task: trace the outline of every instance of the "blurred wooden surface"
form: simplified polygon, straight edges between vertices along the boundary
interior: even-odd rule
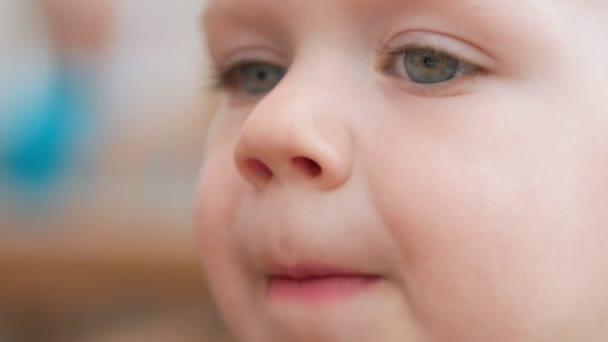
[[[149,222],[124,218],[121,225],[115,222],[106,229],[94,229],[97,224],[108,224],[111,219],[88,222],[83,216],[80,230],[64,230],[32,238],[31,234],[7,235],[0,240],[0,341],[73,341],[77,342],[98,341],[228,341],[227,334],[206,291],[192,232],[186,229],[160,229],[169,223],[150,218]],[[132,223],[137,225],[126,230]]]

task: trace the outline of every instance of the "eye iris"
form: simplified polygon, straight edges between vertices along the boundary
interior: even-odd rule
[[[240,67],[238,74],[242,89],[247,93],[251,95],[260,95],[271,91],[282,78],[284,74],[284,72],[282,68],[270,64],[262,63],[250,63]]]
[[[440,83],[452,79],[459,70],[460,64],[457,59],[442,53],[429,49],[414,49],[405,53],[403,64],[408,75],[415,83],[427,84]]]

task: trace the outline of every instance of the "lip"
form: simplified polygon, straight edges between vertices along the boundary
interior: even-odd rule
[[[293,267],[275,267],[268,277],[268,294],[271,299],[280,300],[295,301],[305,303],[319,303],[323,302],[348,299],[362,294],[367,291],[380,280],[380,276],[335,268],[321,265],[301,264]]]

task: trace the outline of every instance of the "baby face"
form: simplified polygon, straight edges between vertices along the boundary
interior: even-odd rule
[[[605,341],[608,337],[608,128],[606,85],[608,46],[602,1],[361,0],[212,0],[204,19],[210,54],[217,71],[222,102],[209,133],[198,198],[198,232],[204,269],[223,316],[241,341]]]

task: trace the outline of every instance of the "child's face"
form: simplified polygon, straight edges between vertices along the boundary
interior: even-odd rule
[[[243,341],[606,341],[608,318],[608,122],[606,8],[602,1],[533,0],[529,1],[355,0],[212,0],[205,20],[212,60],[221,73],[222,105],[211,128],[201,182],[198,205],[201,252],[209,282],[227,322]]]

